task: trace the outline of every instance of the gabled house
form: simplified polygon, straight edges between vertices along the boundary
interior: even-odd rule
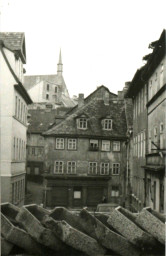
[[[79,94],[78,105],[69,111],[66,118],[58,124],[53,126],[47,131],[43,133],[45,140],[45,164],[46,172],[44,175],[45,196],[44,201],[45,206],[50,207],[61,205],[68,207],[81,207],[86,206],[94,208],[97,204],[102,202],[103,195],[106,197],[107,202],[113,202],[119,204],[124,204],[124,187],[126,168],[126,123],[125,108],[123,94],[119,92],[119,96],[110,92],[105,86],[101,86],[84,100],[83,94]]]
[[[0,141],[0,161],[1,183],[1,202],[11,202],[16,205],[24,205],[25,189],[26,163],[27,126],[27,105],[33,103],[23,85],[23,76],[24,70],[23,65],[26,64],[26,58],[25,37],[24,33],[0,33],[0,97],[1,120]]]

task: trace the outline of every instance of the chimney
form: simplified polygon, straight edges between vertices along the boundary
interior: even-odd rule
[[[118,99],[122,100],[124,97],[124,92],[122,91],[118,91]]]
[[[79,94],[78,97],[78,106],[79,108],[83,106],[84,104],[84,94]]]
[[[131,82],[125,82],[125,85],[123,89],[124,95],[126,94],[130,86]]]

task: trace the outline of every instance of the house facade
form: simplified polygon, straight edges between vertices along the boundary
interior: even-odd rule
[[[105,197],[107,202],[113,202],[119,204],[124,204],[124,193],[125,183],[124,178],[126,174],[126,120],[123,93],[119,91],[119,96],[112,93],[105,87],[101,86],[84,100],[83,94],[79,94],[78,105],[68,112],[67,117],[60,123],[54,126],[42,135],[45,137],[45,156],[46,172],[44,175],[44,205],[48,207],[60,206],[72,207],[70,208],[87,206],[95,209],[97,204],[102,202],[102,198]]]
[[[166,92],[165,87],[166,79],[165,64],[166,60],[165,53],[165,29],[161,35],[160,39],[150,44],[152,49],[152,53],[144,57],[146,64],[137,71],[134,76],[125,97],[133,98],[133,130],[128,143],[128,148],[130,145],[129,156],[133,155],[129,162],[131,171],[130,175],[131,195],[131,209],[134,211],[140,211],[145,206],[149,206],[158,211],[163,212],[164,208],[165,178],[164,179],[165,167],[165,124],[166,120],[165,95]]]
[[[1,81],[0,79],[1,98],[0,102],[1,106],[1,132],[0,136],[1,142],[0,166],[1,172],[1,202],[11,202],[16,205],[21,205],[24,203],[25,191],[26,160],[27,126],[27,106],[33,102],[23,86],[23,66],[26,62],[25,37],[23,33],[0,33],[0,67],[1,65],[0,73]]]
[[[31,97],[34,103],[30,106],[29,105],[29,109],[33,109],[46,108],[48,104],[52,106],[52,108],[56,108],[60,106],[68,107],[72,107],[76,105],[74,100],[70,98],[63,76],[63,67],[61,55],[61,50],[59,56],[59,61],[57,65],[57,74],[47,75],[29,75],[25,76],[25,83],[24,85],[26,89]]]
[[[28,110],[28,121],[27,142],[27,179],[36,182],[41,182],[42,180],[42,173],[43,175],[45,169],[44,158],[44,149],[45,141],[43,135],[42,137],[42,133],[48,130],[48,128],[52,126],[53,124],[58,123],[66,117],[64,117],[66,113],[66,112],[70,110],[70,108],[60,107],[55,109],[51,109],[49,106],[49,108],[43,109],[32,109]]]

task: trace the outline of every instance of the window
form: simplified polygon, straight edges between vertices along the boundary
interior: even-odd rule
[[[90,139],[90,150],[95,151],[99,150],[98,149],[98,140],[96,140]]]
[[[15,115],[17,118],[17,96],[15,96]]]
[[[119,187],[117,186],[112,186],[111,195],[113,197],[118,197],[119,195]]]
[[[46,99],[49,99],[49,94],[46,94]]]
[[[112,174],[115,175],[119,175],[120,171],[120,164],[118,163],[113,163],[112,168]]]
[[[140,157],[140,134],[138,134],[138,149],[137,156]]]
[[[97,162],[90,162],[89,165],[89,174],[97,174]]]
[[[87,129],[87,119],[85,118],[80,118],[79,120],[78,118],[77,128],[82,129]]]
[[[59,92],[58,91],[58,88],[56,86],[55,88],[55,93]]]
[[[149,131],[149,143],[148,150],[150,154],[151,152],[151,128]]]
[[[70,174],[75,174],[76,172],[76,162],[72,161],[68,161],[67,164],[67,173]]]
[[[47,91],[49,91],[49,84],[47,84]]]
[[[63,173],[63,161],[55,161],[54,169],[54,173],[59,173],[59,174]]]
[[[112,119],[104,119],[103,122],[103,129],[106,130],[112,130]]]
[[[163,136],[164,126],[162,122],[160,125],[160,149],[163,149],[164,147],[164,137]]]
[[[154,143],[157,144],[157,135],[158,135],[157,131],[157,127],[154,127]]]
[[[143,155],[145,158],[146,150],[146,131],[144,131],[143,134]]]
[[[76,150],[76,139],[68,139],[68,150]]]
[[[135,149],[136,151],[136,138],[134,136],[133,141],[133,153],[134,157],[136,154]]]
[[[35,147],[32,147],[31,151],[32,155],[35,155]]]
[[[102,140],[102,151],[110,151],[110,141],[106,140]]]
[[[149,90],[149,101],[152,97],[152,80],[150,81]]]
[[[18,117],[20,120],[20,98],[18,101]]]
[[[160,89],[162,87],[163,83],[163,76],[164,66],[162,62],[161,66],[160,75]]]
[[[56,149],[64,149],[64,139],[62,138],[56,138]]]
[[[81,199],[81,191],[74,191],[74,199]]]
[[[100,168],[100,174],[103,175],[108,175],[109,173],[109,163],[101,163]]]
[[[15,154],[16,156],[16,138],[14,136],[13,147],[13,160],[17,159],[16,158]]]
[[[142,158],[143,154],[143,132],[141,132],[140,137],[140,155]]]
[[[144,92],[144,110],[146,108],[147,94],[147,85],[145,83]]]
[[[113,141],[113,151],[120,151],[120,141]]]

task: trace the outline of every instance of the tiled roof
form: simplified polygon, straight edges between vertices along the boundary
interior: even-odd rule
[[[0,32],[0,40],[2,40],[7,48],[8,48],[12,50],[21,50],[24,38],[24,33],[20,32]]]
[[[115,137],[126,137],[126,127],[125,108],[123,100],[110,100],[108,105],[104,103],[104,100],[99,97],[95,97],[95,93],[94,96],[86,104],[86,99],[83,106],[79,108],[78,106],[74,108],[70,111],[68,113],[69,116],[63,121],[60,124],[56,125],[43,134],[46,135],[69,135],[82,136],[80,135],[87,136],[94,136],[106,137],[110,136]],[[77,129],[76,118],[82,115],[86,115],[88,119],[88,126],[87,130]],[[112,130],[108,131],[102,129],[101,121],[107,117],[111,118],[113,122],[113,126]]]
[[[29,122],[28,131],[30,133],[41,133],[45,131],[56,122],[56,123],[60,121],[62,120],[62,119],[66,113],[71,108],[60,107],[56,109],[33,109],[28,111],[30,115],[30,117],[28,121]],[[57,119],[57,122],[56,121]]]
[[[109,213],[105,214],[101,213],[91,213],[84,209],[76,212],[70,211],[62,207],[55,207],[53,210],[49,211],[37,205],[27,205],[20,208],[8,203],[1,204],[1,251],[2,255],[41,255],[86,256],[95,256],[99,255],[116,256],[164,256],[165,252],[165,220],[164,216],[155,211],[150,208],[145,208],[139,213],[135,214],[121,207],[117,207]]]

